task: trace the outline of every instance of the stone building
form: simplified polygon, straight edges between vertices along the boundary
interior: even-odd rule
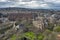
[[[35,20],[33,20],[33,25],[37,28],[42,31],[44,30],[44,17],[42,17],[38,16],[38,18],[37,16]]]

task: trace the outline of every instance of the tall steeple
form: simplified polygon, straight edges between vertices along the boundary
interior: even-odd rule
[[[17,27],[16,26],[14,21],[13,24],[13,28]]]

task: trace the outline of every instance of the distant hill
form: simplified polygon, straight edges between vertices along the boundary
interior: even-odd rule
[[[7,12],[14,12],[19,11],[20,13],[20,11],[24,12],[28,11],[26,12],[31,12],[29,11],[34,12],[38,12],[49,13],[54,13],[59,12],[60,14],[60,10],[56,10],[50,9],[33,9],[25,8],[13,7],[9,7],[7,8],[0,8],[0,14],[2,12],[6,13]]]
[[[53,11],[53,9],[35,9],[25,8],[13,7],[9,7],[7,8],[0,8],[0,10],[19,10],[26,11],[24,10],[33,11],[42,11],[40,10],[47,11]]]

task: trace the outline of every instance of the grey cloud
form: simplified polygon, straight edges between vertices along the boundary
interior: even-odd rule
[[[45,1],[45,0],[7,0],[7,2],[0,2],[0,9],[1,7],[10,7],[11,6],[11,7],[14,6],[14,7],[25,7],[25,8],[30,8],[31,7],[31,8],[54,8],[54,9],[59,9],[60,8],[60,3],[57,2],[57,3],[50,0],[50,2],[48,2],[49,0],[48,1]],[[34,4],[35,5],[36,4],[36,5],[39,5],[39,6],[36,7],[32,7],[30,5],[34,6],[32,4]],[[27,2],[30,3],[30,2],[35,1],[34,3],[31,3],[31,4],[26,4]],[[42,7],[40,5],[42,5],[43,6],[43,4],[46,4],[47,6]],[[24,5],[23,3],[25,3]],[[36,3],[34,4],[34,3]],[[56,0],[55,0],[56,1]],[[21,2],[21,3],[20,2]],[[26,3],[25,2],[26,2]],[[28,6],[29,5],[29,6]],[[48,7],[47,7],[48,6]]]

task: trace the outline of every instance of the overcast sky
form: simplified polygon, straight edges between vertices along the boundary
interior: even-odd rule
[[[35,8],[33,9],[37,8],[35,9],[39,8],[37,9],[41,8],[45,8],[50,9],[52,8],[55,9],[59,9],[60,7],[60,0],[0,0],[0,8],[9,7],[18,7],[31,8]]]

